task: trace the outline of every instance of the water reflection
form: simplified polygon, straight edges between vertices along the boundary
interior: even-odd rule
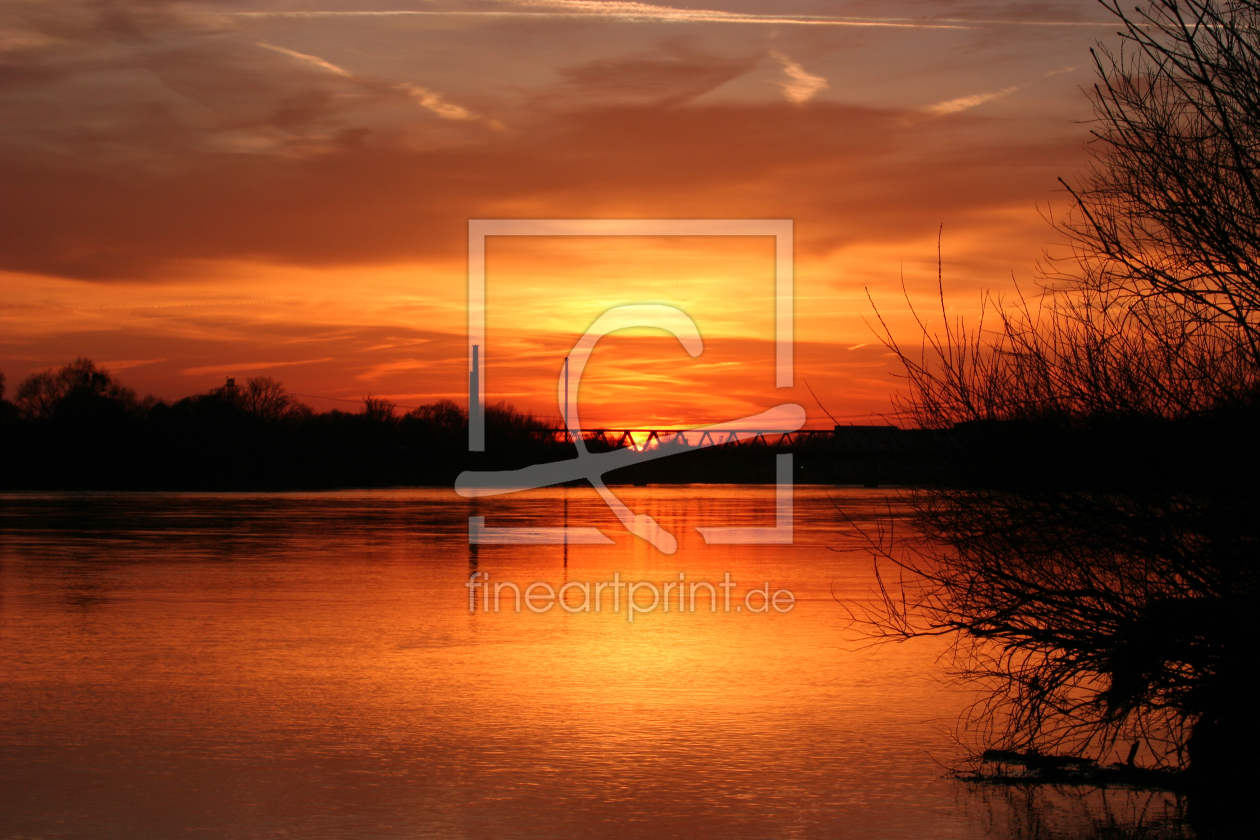
[[[1032,837],[1021,814],[1054,816],[1067,831],[1086,830],[1098,814],[1098,802],[1071,810],[970,789],[944,778],[938,760],[952,756],[947,730],[969,697],[939,680],[940,646],[932,641],[870,649],[852,641],[841,601],[871,597],[870,561],[845,541],[837,520],[872,521],[898,512],[895,494],[823,488],[798,490],[795,546],[704,546],[694,526],[773,524],[773,488],[682,487],[618,489],[634,510],[651,514],[680,539],[680,553],[668,557],[624,533],[594,494],[574,487],[473,503],[439,490],[270,495],[72,494],[5,496],[0,517],[0,791],[7,834],[145,838],[186,836],[507,837]],[[641,580],[733,579],[792,589],[797,606],[786,614],[646,613],[627,623],[624,613],[468,613],[466,581],[473,570],[499,581]],[[596,525],[615,538],[612,546],[468,546],[470,513],[496,526]]]
[[[977,835],[1005,840],[1166,840],[1187,840],[1194,836],[1187,826],[1187,803],[1184,797],[1166,792],[1123,789],[1098,789],[1051,786],[968,785],[961,788],[961,806],[984,833]]]

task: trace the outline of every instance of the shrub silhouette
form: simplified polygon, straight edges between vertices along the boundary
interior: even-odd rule
[[[903,552],[877,540],[876,553],[897,563],[905,576],[898,587],[888,579],[883,606],[870,617],[879,632],[897,639],[933,633],[952,636],[957,672],[986,690],[964,724],[983,745],[1015,753],[1059,753],[1105,759],[1132,754],[1147,765],[1185,770],[1196,787],[1195,815],[1208,837],[1255,778],[1260,742],[1253,683],[1260,666],[1260,529],[1256,430],[1260,428],[1260,292],[1260,3],[1159,0],[1132,14],[1105,2],[1121,19],[1126,52],[1097,54],[1100,83],[1096,89],[1098,156],[1063,227],[1076,247],[1074,262],[1051,262],[1042,295],[1009,303],[988,297],[981,323],[970,328],[941,310],[944,328],[924,331],[921,351],[899,347],[885,327],[884,336],[906,367],[909,389],[901,407],[922,428],[934,430],[941,480],[918,490],[912,499],[924,542]]]

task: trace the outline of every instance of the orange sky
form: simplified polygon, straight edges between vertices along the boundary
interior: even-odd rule
[[[671,339],[645,334],[607,338],[591,363],[581,394],[585,426],[717,423],[793,400],[805,405],[815,427],[829,423],[800,383],[807,379],[833,414],[859,423],[889,410],[895,367],[871,330],[867,289],[900,337],[914,342],[900,277],[918,306],[933,306],[937,231],[942,224],[945,280],[952,311],[973,313],[982,289],[1032,285],[1037,257],[1058,239],[1040,212],[1065,205],[1055,179],[1079,173],[1086,161],[1090,46],[1116,28],[1094,1],[1024,2],[735,0],[662,5],[598,0],[135,2],[0,0],[0,364],[12,387],[28,373],[89,355],[142,393],[177,399],[221,384],[225,376],[274,375],[297,393],[354,400],[371,393],[407,405],[465,396],[466,222],[476,218],[789,218],[796,222],[796,389],[773,388],[773,242],[767,238],[497,238],[487,245],[488,324],[492,349],[486,394],[550,416],[563,353],[605,308],[626,302],[670,303],[692,315],[705,339],[705,353],[693,360]],[[352,405],[307,397],[319,410]]]

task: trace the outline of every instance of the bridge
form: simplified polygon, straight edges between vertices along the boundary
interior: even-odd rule
[[[665,446],[692,449],[741,445],[763,447],[776,451],[789,451],[809,447],[826,447],[854,454],[884,450],[896,441],[901,430],[894,426],[836,426],[832,429],[805,429],[793,431],[723,428],[681,429],[641,428],[581,430],[580,435],[587,445],[606,450],[629,448],[638,451]],[[543,442],[565,443],[573,441],[573,433],[561,427],[529,430],[530,437]]]

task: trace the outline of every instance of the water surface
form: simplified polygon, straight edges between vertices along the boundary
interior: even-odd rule
[[[904,514],[897,492],[798,487],[793,546],[705,546],[695,525],[773,525],[772,487],[617,488],[632,509],[652,514],[681,541],[678,553],[667,556],[624,532],[589,489],[555,489],[474,504],[438,489],[291,494],[8,494],[0,505],[0,837],[180,838],[184,837],[507,838],[945,838],[1046,836],[1043,823],[1082,836],[1101,811],[1163,813],[1163,798],[1122,792],[1044,802],[1048,794],[973,790],[946,777],[943,765],[959,758],[949,731],[971,696],[945,681],[938,640],[869,647],[854,632],[851,617],[874,593],[870,556],[852,536],[853,526],[886,527]],[[513,611],[509,594],[498,612],[469,611],[467,582],[473,570],[500,582],[636,581],[735,580],[734,607],[751,585],[791,590],[796,603],[789,612],[708,611],[703,593],[696,611],[617,612]],[[487,526],[597,525],[616,540],[609,546],[468,546],[468,516],[485,516]]]

